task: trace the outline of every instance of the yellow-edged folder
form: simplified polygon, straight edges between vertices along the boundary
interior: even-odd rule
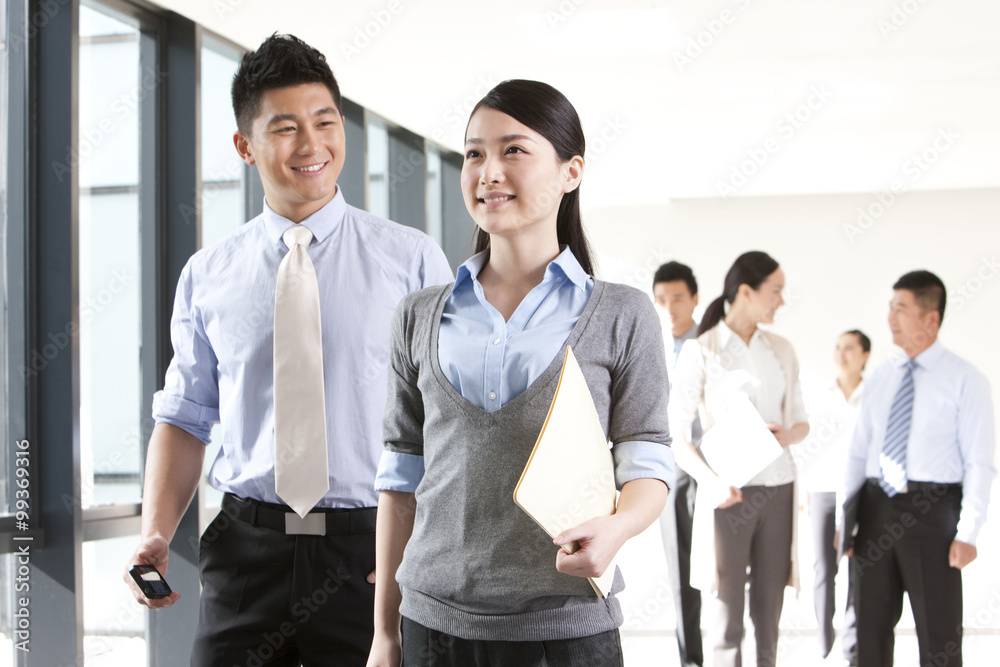
[[[583,373],[569,346],[557,389],[541,432],[513,494],[515,502],[553,538],[565,530],[579,525],[595,517],[612,515],[616,507],[616,491],[613,460],[609,444]],[[588,579],[600,597],[606,597],[613,583],[615,566],[613,562],[602,576]],[[574,553],[580,546],[575,542],[562,546],[568,553]]]

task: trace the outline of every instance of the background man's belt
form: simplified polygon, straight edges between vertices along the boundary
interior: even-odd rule
[[[227,492],[222,499],[222,511],[231,516],[255,526],[277,530],[290,535],[349,535],[371,533],[375,532],[377,508],[318,508],[310,512],[304,519],[287,507],[238,497]]]
[[[946,483],[919,481],[908,481],[901,494],[914,493],[929,490],[937,493],[941,493],[956,489],[961,489],[962,483]],[[870,485],[878,486],[880,481],[878,478],[867,478],[866,482]]]

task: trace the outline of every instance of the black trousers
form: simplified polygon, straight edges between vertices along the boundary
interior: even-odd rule
[[[659,519],[671,590],[675,606],[676,634],[681,667],[700,667],[704,663],[701,630],[701,591],[690,586],[690,566],[693,520],[697,482],[689,475],[678,467],[676,471],[676,482],[668,497],[667,504]]]
[[[253,526],[222,511],[201,537],[200,560],[202,590],[199,623],[192,653],[192,667],[316,667],[365,666],[373,637],[374,588],[365,578],[375,567],[374,532],[333,536],[285,535],[283,531]]]
[[[833,625],[835,610],[835,580],[838,570],[837,551],[834,547],[836,500],[836,492],[810,492],[809,510],[811,517],[814,553],[814,608],[819,630],[818,635],[821,656],[825,658],[830,652],[836,637]],[[841,641],[844,658],[850,661],[857,661],[856,615],[854,607],[854,585],[849,576],[847,599]]]
[[[856,593],[858,653],[860,667],[889,667],[893,664],[894,629],[902,613],[904,591],[908,594],[915,621],[921,667],[962,667],[962,580],[960,571],[948,565],[949,550],[955,535],[961,507],[962,494],[960,486],[909,482],[910,493],[888,497],[876,483],[868,482],[863,489],[859,509],[859,530],[855,540],[853,565],[857,579]]]
[[[574,639],[538,642],[488,641],[467,640],[429,629],[403,616],[402,625],[403,667],[624,667],[619,633],[617,629],[588,637]]]

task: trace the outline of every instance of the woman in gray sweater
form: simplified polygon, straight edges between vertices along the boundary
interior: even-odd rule
[[[576,111],[562,94],[544,83],[516,80],[498,84],[474,109],[467,128],[462,187],[467,207],[477,224],[477,254],[460,267],[454,284],[416,292],[399,304],[394,321],[390,349],[388,398],[384,426],[385,450],[375,485],[379,492],[375,634],[369,667],[436,665],[603,666],[623,664],[618,630],[623,618],[615,594],[625,587],[618,572],[609,597],[598,597],[585,577],[602,575],[623,543],[658,518],[674,475],[666,413],[668,384],[660,326],[648,297],[636,289],[595,280],[579,211],[579,186],[583,173],[584,136]],[[580,364],[611,446],[620,494],[616,513],[566,530],[553,540],[513,502],[512,493],[533,448],[557,386],[566,344],[571,346]],[[574,541],[582,547],[571,556],[556,546]]]

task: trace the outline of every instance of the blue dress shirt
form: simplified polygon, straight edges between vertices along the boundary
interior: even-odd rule
[[[668,325],[668,323],[664,323],[664,342],[666,350],[673,349],[673,359],[669,375],[671,383],[671,391],[673,388],[673,373],[676,369],[683,345],[686,341],[697,339],[698,324],[694,323],[680,338],[673,338],[671,330]],[[695,417],[691,425],[688,435],[688,441],[692,443],[695,448],[700,448],[703,433],[699,415]],[[672,347],[667,345],[667,340],[668,336],[672,343]]]
[[[439,330],[438,352],[441,369],[456,390],[469,402],[489,412],[497,410],[523,392],[545,371],[562,348],[583,311],[593,290],[595,280],[586,273],[570,250],[566,247],[547,267],[542,281],[526,295],[508,321],[486,300],[478,275],[487,262],[488,250],[475,255],[459,267],[455,284],[445,303]],[[616,443],[613,452],[618,487],[636,478],[658,478],[674,486],[673,452],[656,443],[632,441]],[[376,484],[379,490],[414,492],[423,474],[423,457],[386,451],[380,464]]]
[[[153,418],[159,423],[173,424],[207,443],[213,423],[221,421],[223,442],[209,474],[210,484],[221,491],[266,502],[281,503],[275,492],[273,437],[273,312],[277,269],[287,250],[281,236],[293,223],[272,211],[265,202],[264,212],[221,241],[196,253],[183,269],[177,288],[171,327],[174,356],[166,374],[164,388],[153,397]],[[330,489],[318,507],[369,507],[378,504],[372,484],[383,445],[381,424],[386,400],[388,346],[392,316],[400,299],[411,291],[452,281],[452,274],[441,249],[424,233],[377,217],[347,205],[340,190],[328,204],[302,222],[315,235],[307,250],[316,270],[321,303]]]
[[[990,385],[986,377],[968,362],[947,350],[937,341],[915,358],[917,366],[913,372],[914,398],[906,464],[907,479],[913,481],[963,484],[962,506],[955,539],[974,545],[986,515],[992,481],[996,473],[994,462],[995,438],[993,408]],[[847,473],[843,498],[848,498],[868,479],[882,476],[879,458],[885,437],[890,408],[903,376],[908,357],[902,353],[879,366],[867,381],[849,451]]]

